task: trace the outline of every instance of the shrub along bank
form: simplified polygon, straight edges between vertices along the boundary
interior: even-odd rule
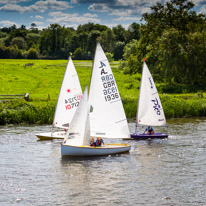
[[[26,102],[23,100],[12,100],[14,101],[4,102],[0,104],[0,125],[13,124],[52,124],[56,103],[53,101],[49,101],[43,104],[34,104],[31,102]],[[189,98],[175,97],[172,95],[162,95],[161,97],[162,103],[166,117],[167,118],[187,117],[202,116],[206,116],[206,98],[201,98],[191,97]],[[129,99],[123,97],[123,103],[127,118],[134,120],[136,115],[137,102],[137,98]]]

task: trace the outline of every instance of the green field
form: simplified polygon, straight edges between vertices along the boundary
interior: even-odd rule
[[[67,60],[18,60],[2,59],[0,62],[0,94],[20,94],[29,93],[29,103],[24,100],[1,101],[0,106],[0,125],[9,124],[32,123],[45,124],[51,124],[53,117],[56,103],[67,63]],[[206,116],[206,101],[203,94],[203,99],[196,92],[191,94],[159,94],[165,111],[166,118],[174,117],[193,116]],[[140,74],[130,75],[126,75],[118,69],[119,63],[114,61],[111,65],[125,109],[128,118],[135,118],[141,76]],[[80,79],[82,89],[83,91],[87,84],[89,86],[92,67],[92,61],[73,61]]]
[[[49,95],[51,101],[56,101],[58,96],[59,91],[65,70],[67,64],[67,60],[0,60],[0,94],[23,94],[27,92],[30,93],[30,97],[33,102],[42,101],[40,102],[47,100]],[[124,94],[125,97],[134,97],[137,99],[138,88],[139,86],[140,75],[123,75],[118,69],[119,62],[112,62],[111,65],[115,77],[121,94]],[[79,77],[82,88],[83,91],[85,87],[88,84],[89,86],[92,67],[92,61],[73,61]],[[30,66],[25,66],[29,64],[34,64]],[[130,88],[130,92],[126,91]]]

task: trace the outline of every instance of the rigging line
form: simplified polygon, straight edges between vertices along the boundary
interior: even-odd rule
[[[124,121],[128,119],[124,119],[116,122],[114,123],[119,123]]]
[[[156,92],[151,95],[154,95],[158,93],[159,92]]]

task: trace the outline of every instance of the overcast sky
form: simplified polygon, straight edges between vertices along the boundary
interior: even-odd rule
[[[101,24],[106,25],[111,28],[119,24],[123,26],[127,29],[130,24],[134,22],[140,23],[141,18],[143,13],[150,12],[150,7],[156,4],[158,2],[163,3],[167,0],[0,0],[0,27],[11,27],[14,23],[18,27],[25,25],[27,29],[31,27],[31,23],[35,23],[39,29],[43,28],[47,28],[50,24],[57,23],[63,26],[77,28],[77,26],[81,24],[85,24],[89,22]],[[196,6],[195,9],[198,13],[200,12],[204,14],[206,13],[206,0],[193,0]]]

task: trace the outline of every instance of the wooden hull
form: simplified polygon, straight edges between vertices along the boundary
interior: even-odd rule
[[[74,146],[61,144],[61,155],[64,156],[99,156],[116,154],[129,152],[129,151],[131,148],[131,146],[127,144],[108,144],[100,147],[82,146]]]
[[[151,135],[147,134],[134,133],[129,135],[132,137],[129,139],[134,140],[141,140],[156,139],[163,139],[168,138],[168,134],[160,133],[156,133]]]
[[[41,140],[45,140],[60,139],[64,139],[66,133],[63,131],[61,132],[49,132],[36,134],[37,138],[39,138]]]

